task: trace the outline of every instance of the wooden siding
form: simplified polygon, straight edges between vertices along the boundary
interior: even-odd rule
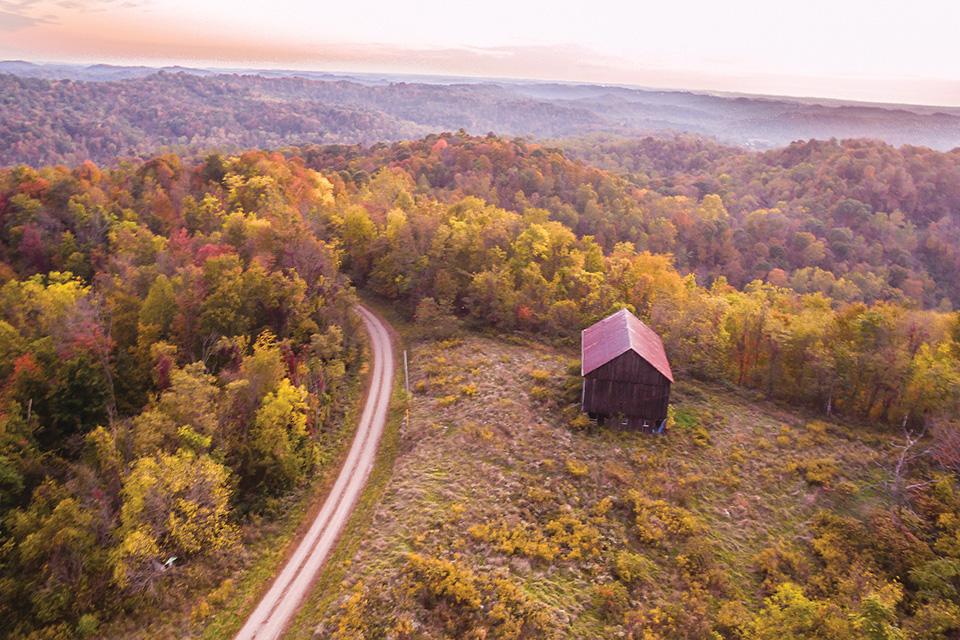
[[[597,417],[615,428],[642,429],[645,420],[649,428],[657,428],[666,417],[671,383],[665,376],[635,352],[629,351],[590,372],[584,379],[582,406],[583,411]],[[617,417],[625,418],[626,424],[619,423]]]

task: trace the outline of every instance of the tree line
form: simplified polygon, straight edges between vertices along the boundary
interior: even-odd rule
[[[625,305],[661,333],[674,367],[689,375],[746,386],[794,403],[892,424],[921,424],[930,414],[955,413],[959,399],[957,360],[960,325],[948,299],[941,298],[937,308],[924,308],[924,286],[933,294],[954,287],[947,279],[938,283],[908,254],[906,268],[885,260],[908,253],[896,247],[897,239],[916,248],[921,234],[936,233],[933,222],[922,232],[905,221],[892,241],[874,242],[877,265],[858,263],[839,278],[821,267],[828,251],[837,258],[824,239],[838,229],[823,227],[822,239],[803,229],[801,213],[756,209],[740,215],[729,213],[726,194],[666,195],[636,186],[620,176],[565,159],[559,151],[515,141],[450,134],[367,150],[338,146],[299,150],[308,163],[332,172],[359,196],[359,202],[324,220],[325,232],[342,240],[344,269],[359,283],[415,313],[444,316],[503,331],[527,331],[574,341],[582,328]],[[739,265],[736,237],[753,236],[744,245],[754,248],[765,239],[767,256],[776,248],[783,269],[766,261],[750,280]],[[840,191],[832,215],[839,215],[854,204]],[[881,213],[866,216],[876,222],[904,216]],[[853,236],[850,247],[866,245],[864,236]],[[947,211],[940,221],[952,225],[955,215]],[[855,257],[833,268],[850,269]],[[897,281],[897,268],[910,273]],[[912,296],[907,281],[918,284]]]

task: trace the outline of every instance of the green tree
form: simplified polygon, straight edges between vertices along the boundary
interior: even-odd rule
[[[12,512],[9,522],[10,530],[9,544],[5,553],[8,566],[16,567],[22,604],[29,603],[30,610],[37,621],[47,624],[69,616],[75,616],[92,607],[98,591],[98,572],[103,570],[106,564],[105,551],[96,533],[99,522],[95,515],[96,503],[88,506],[70,494],[66,487],[49,479],[35,491],[29,508]]]
[[[256,414],[250,437],[250,446],[254,469],[259,471],[264,488],[275,495],[288,490],[299,482],[313,461],[314,451],[307,434],[307,407],[304,390],[294,386],[285,378],[274,393],[268,393]]]
[[[147,296],[140,310],[140,324],[158,324],[163,336],[168,331],[175,315],[177,306],[172,284],[165,275],[160,274],[151,286]]]
[[[222,445],[222,434],[219,430],[218,407],[218,388],[213,377],[207,373],[204,364],[199,362],[190,364],[183,368],[173,368],[169,373],[170,385],[152,406],[134,419],[133,439],[137,456],[151,455],[162,451],[171,452],[184,445],[197,451],[209,449],[214,438]]]

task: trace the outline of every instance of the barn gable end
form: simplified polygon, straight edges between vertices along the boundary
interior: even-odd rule
[[[670,387],[673,377],[659,336],[626,310],[622,310],[584,330],[582,346],[582,370],[584,378],[582,410],[604,424],[632,430],[659,430],[666,419]]]

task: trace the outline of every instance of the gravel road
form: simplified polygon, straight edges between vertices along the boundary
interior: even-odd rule
[[[363,490],[374,463],[379,442],[383,431],[393,385],[394,359],[391,341],[385,324],[367,308],[358,305],[357,310],[370,337],[373,355],[373,373],[363,412],[354,441],[337,481],[308,532],[238,634],[235,640],[273,640],[281,637],[298,611],[347,522]]]

